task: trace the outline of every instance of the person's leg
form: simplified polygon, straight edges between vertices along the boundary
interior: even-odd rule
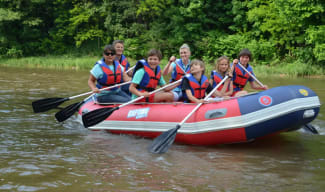
[[[174,100],[174,94],[171,92],[158,92],[160,93],[156,93],[154,98],[154,102],[173,102]]]
[[[100,103],[112,103],[116,101],[114,99],[116,95],[114,94],[104,94],[106,95],[101,95],[97,97],[97,101]]]
[[[124,92],[124,91],[121,90],[117,92],[116,94],[117,96],[117,100],[120,102],[124,102],[122,103],[127,102],[131,100],[131,96]]]
[[[178,101],[182,100],[182,91],[172,91],[173,95],[173,101]]]
[[[131,96],[131,92],[130,94],[129,89],[130,84],[126,84],[128,85],[123,85],[121,88],[121,90],[127,94],[127,95]]]
[[[131,100],[130,96],[129,96],[125,93],[121,91],[121,92],[112,93],[103,95],[98,97],[97,99],[99,103],[123,103],[127,102]]]
[[[249,92],[242,90],[244,91],[239,91],[233,96],[237,97],[242,96],[247,94]]]

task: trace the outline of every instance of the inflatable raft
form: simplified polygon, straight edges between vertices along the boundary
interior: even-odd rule
[[[202,145],[210,145],[232,143],[245,142],[269,135],[286,131],[293,131],[314,120],[317,116],[321,105],[318,96],[310,89],[304,86],[294,85],[290,86],[282,86],[245,96],[208,104],[204,104],[188,119],[178,131],[175,141],[187,144]],[[187,104],[178,102],[176,103],[149,103],[131,104],[114,111],[107,119],[96,125],[88,128],[92,130],[104,130],[116,134],[131,134],[143,137],[153,138],[168,130],[172,129],[180,122],[194,109],[197,104]],[[115,107],[118,105],[100,105],[91,100],[79,108],[79,116],[99,108],[108,107]]]

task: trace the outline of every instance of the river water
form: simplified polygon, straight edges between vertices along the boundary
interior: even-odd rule
[[[124,135],[114,135],[99,131],[95,132],[84,129],[75,116],[62,123],[58,123],[53,115],[59,110],[53,110],[43,113],[33,114],[31,104],[35,100],[51,97],[68,97],[89,91],[87,84],[88,72],[33,69],[19,69],[0,67],[0,191],[44,191],[48,192],[95,191],[119,191],[178,192],[211,191],[325,191],[325,111],[323,105],[317,119],[311,123],[320,131],[320,135],[313,135],[302,130],[286,133],[249,143],[243,144],[224,145],[205,147],[174,144],[165,155],[148,154],[147,149],[152,140]],[[288,78],[261,78],[260,81],[271,87],[283,85],[297,84],[309,86],[319,95],[322,104],[325,100],[324,79]],[[82,99],[79,98],[62,104],[63,107]]]

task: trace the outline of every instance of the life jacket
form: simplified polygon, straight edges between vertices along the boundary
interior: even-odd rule
[[[250,75],[246,72],[241,70],[240,68],[241,67],[236,65],[235,67],[234,74],[235,72],[233,83],[234,89],[235,91],[239,91],[243,89],[248,81],[248,80],[250,77]],[[252,73],[252,69],[249,65],[249,63],[247,69],[250,73]],[[244,73],[246,74],[243,74]]]
[[[211,73],[211,78],[213,81],[213,88],[215,87],[223,80],[224,76],[223,76],[216,71],[214,69]],[[224,83],[220,85],[217,90],[219,90],[219,91],[223,88],[224,84]],[[226,91],[228,91],[229,87],[228,87]]]
[[[105,63],[103,59],[95,63],[98,64],[99,64],[103,72],[103,76],[99,79],[97,79],[97,82],[96,87],[100,89],[103,88],[114,85],[114,84],[118,84],[122,82],[122,69],[120,65],[117,61],[113,61],[114,68],[114,72],[110,69],[108,65]],[[112,88],[114,89],[110,89],[110,90],[114,90],[118,88]]]
[[[127,71],[130,66],[130,65],[125,55],[122,54],[120,59],[119,62],[124,68],[125,71]]]
[[[172,77],[170,81],[171,82],[172,82],[176,81],[180,79],[186,74],[190,73],[190,65],[188,64],[185,69],[185,67],[181,59],[177,59],[175,62],[176,66],[173,70],[171,76]]]
[[[160,80],[161,76],[161,70],[159,64],[155,70],[152,70],[146,60],[139,60],[137,63],[133,72],[133,76],[138,69],[143,68],[144,68],[145,72],[143,77],[141,81],[137,86],[136,88],[140,91],[146,91],[150,92],[154,90],[157,86]]]
[[[209,87],[209,83],[208,78],[204,75],[201,76],[201,79],[199,83],[192,74],[188,74],[184,76],[184,78],[188,79],[190,86],[191,92],[194,97],[198,99],[203,99],[205,97],[205,93],[208,87]],[[184,94],[185,100],[189,100],[188,99],[185,92]]]

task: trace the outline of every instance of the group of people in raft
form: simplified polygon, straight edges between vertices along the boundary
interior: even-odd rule
[[[168,102],[181,101],[195,103],[207,102],[204,99],[207,94],[224,79],[227,74],[228,78],[224,82],[212,95],[214,101],[219,99],[235,96],[240,96],[248,93],[243,90],[248,81],[253,89],[265,90],[269,88],[265,85],[261,86],[255,82],[251,75],[254,75],[252,67],[249,63],[252,59],[252,53],[247,49],[241,50],[238,56],[239,60],[235,58],[231,64],[227,56],[222,56],[215,61],[215,70],[212,70],[210,80],[205,75],[205,65],[203,61],[196,59],[190,60],[191,53],[190,48],[187,44],[183,44],[179,50],[180,58],[178,59],[172,55],[163,70],[159,67],[162,57],[161,52],[156,49],[152,49],[148,52],[147,59],[138,60],[134,68],[130,68],[130,65],[125,55],[123,55],[124,48],[124,44],[122,40],[116,40],[111,44],[105,46],[103,52],[103,58],[96,63],[91,70],[88,84],[92,91],[97,94],[97,99],[98,103],[123,103],[128,102],[143,95],[143,99],[136,102]],[[170,83],[183,79],[178,83],[168,87],[163,77],[171,73]],[[117,88],[101,91],[100,89],[124,82],[130,82],[130,83]],[[166,86],[164,90],[156,93],[150,93],[159,86]],[[247,68],[244,71],[241,66]],[[242,64],[239,67],[238,63]],[[245,71],[250,71],[250,74]]]

